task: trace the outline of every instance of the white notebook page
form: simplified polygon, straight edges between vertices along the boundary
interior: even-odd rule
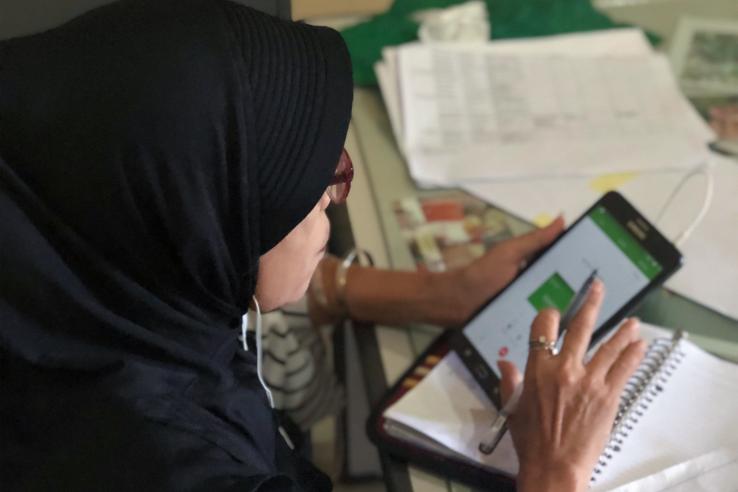
[[[653,401],[613,457],[595,483],[594,491],[607,490],[653,474],[658,471],[723,447],[735,448],[738,443],[738,430],[735,425],[738,417],[738,366],[709,355],[688,341],[683,341],[681,346],[684,356]]]
[[[660,471],[655,474],[617,488],[612,492],[738,492],[738,451],[722,448],[717,450]]]
[[[478,451],[479,439],[492,422],[496,414],[494,406],[455,353],[451,351],[443,360],[410,391],[384,413],[386,417],[421,431],[430,437],[456,452],[460,453],[481,464],[493,467],[511,474],[517,473],[517,459],[509,433],[505,435],[499,446],[492,455],[484,455]]]

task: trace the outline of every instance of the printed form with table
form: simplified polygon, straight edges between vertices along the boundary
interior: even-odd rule
[[[458,189],[541,227],[561,213],[571,222],[607,191],[618,190],[671,239],[678,238],[686,264],[666,284],[666,288],[733,319],[738,317],[738,161],[715,146],[719,138],[686,96],[673,60],[654,49],[641,29],[623,28],[592,32],[489,42],[416,42],[385,48],[374,68],[395,138],[413,180],[421,188]],[[724,490],[738,483],[738,432],[728,432],[738,412],[738,366],[706,352],[687,339],[676,339],[660,327],[645,325],[642,333],[662,362],[648,369],[649,381],[634,397],[652,400],[627,438],[607,449],[592,490]],[[479,453],[476,439],[494,417],[494,407],[456,355],[451,351],[385,412],[387,431],[438,453],[460,456],[476,464],[514,475],[517,465],[509,435],[490,457]],[[711,413],[708,419],[694,401],[710,401]],[[670,328],[689,331],[689,325]]]

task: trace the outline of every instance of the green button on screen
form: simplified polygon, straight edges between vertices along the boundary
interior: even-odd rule
[[[538,312],[545,308],[554,308],[563,312],[572,300],[575,294],[573,290],[558,273],[554,273],[529,296],[528,300]]]

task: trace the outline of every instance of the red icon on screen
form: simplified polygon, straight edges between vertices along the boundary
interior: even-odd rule
[[[500,357],[504,357],[503,358],[508,354],[509,350],[506,346],[503,346],[499,351],[498,353]]]

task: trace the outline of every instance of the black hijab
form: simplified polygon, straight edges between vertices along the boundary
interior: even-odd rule
[[[101,490],[95,480],[80,482],[75,464],[87,458],[86,473],[109,480],[125,467],[116,483],[122,491],[144,483],[163,490],[218,489],[230,484],[247,489],[281,482],[284,474],[309,482],[313,475],[283,457],[274,422],[255,374],[253,356],[241,353],[236,329],[254,291],[259,256],[279,242],[317,203],[335,169],[349,122],[352,93],[350,61],[341,37],[332,30],[282,21],[222,0],[125,0],[98,9],[44,34],[0,42],[0,354],[3,378],[2,435],[11,445],[3,446],[0,483],[12,478],[26,488],[68,480],[71,488]],[[110,456],[100,451],[100,439],[106,440]],[[183,468],[181,452],[191,459]]]

